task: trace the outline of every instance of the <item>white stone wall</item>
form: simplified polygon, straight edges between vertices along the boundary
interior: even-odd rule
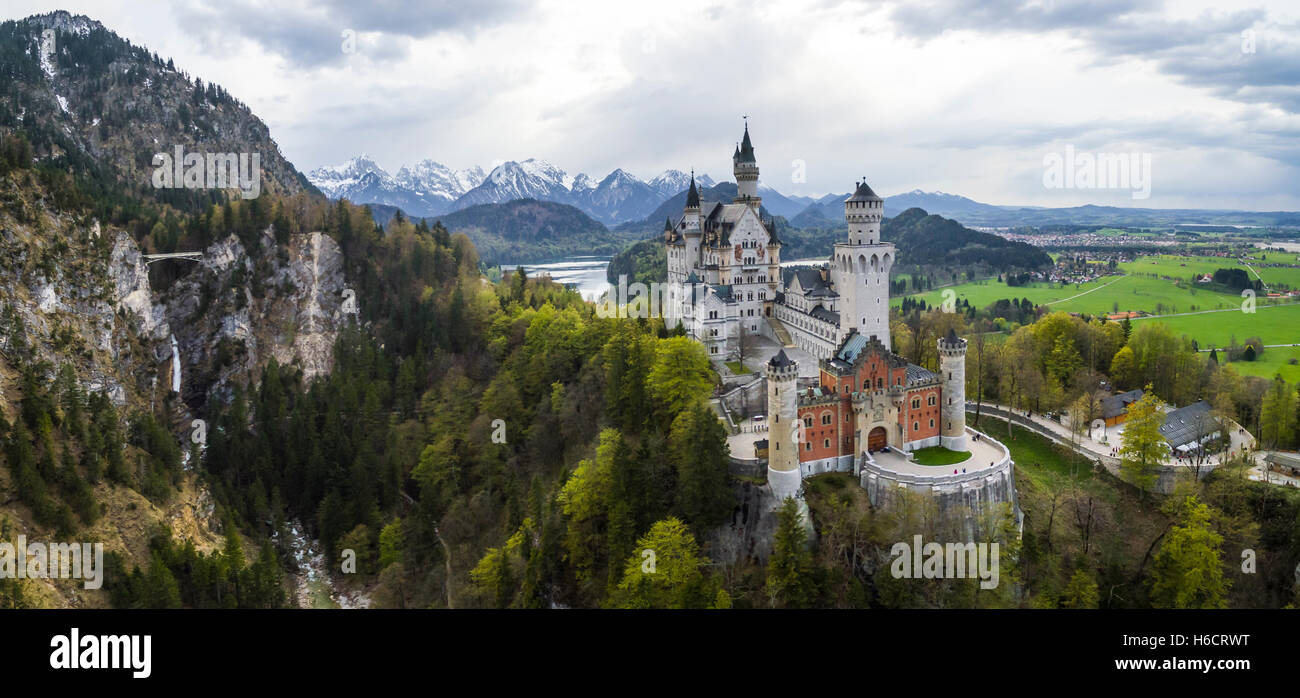
[[[892,244],[855,245],[842,243],[835,246],[833,269],[836,275],[836,290],[840,297],[839,310],[840,321],[838,341],[842,341],[853,327],[866,337],[876,336],[886,348],[891,346],[889,322],[889,273],[895,260],[896,252]]]

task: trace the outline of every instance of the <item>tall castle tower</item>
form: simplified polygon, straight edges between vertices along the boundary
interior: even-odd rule
[[[694,267],[699,259],[702,230],[701,225],[701,203],[692,168],[690,186],[688,191],[686,205],[684,211],[684,219],[685,227],[684,236],[686,251],[687,267],[684,274],[688,275],[694,271]]]
[[[864,180],[858,184],[853,195],[845,201],[845,215],[848,226],[848,241],[834,245],[834,268],[837,275],[836,290],[841,299],[839,312],[840,322],[838,341],[843,342],[852,328],[867,337],[876,336],[887,349],[891,347],[889,320],[889,273],[896,256],[894,245],[880,241],[880,224],[883,214],[883,201],[871,189]]]
[[[779,502],[788,497],[797,497],[801,487],[801,477],[799,461],[799,451],[801,427],[797,414],[797,386],[798,366],[782,350],[768,361],[766,373],[769,435],[768,462],[768,481],[773,493]]]
[[[746,123],[742,142],[738,146],[733,156],[733,173],[737,183],[738,193],[733,203],[746,204],[756,211],[760,209],[761,199],[757,193],[757,184],[759,176],[759,171]]]
[[[941,444],[948,449],[959,451],[967,451],[965,429],[965,360],[967,345],[967,340],[958,337],[951,328],[946,336],[938,340],[941,378],[943,382],[941,418]]]

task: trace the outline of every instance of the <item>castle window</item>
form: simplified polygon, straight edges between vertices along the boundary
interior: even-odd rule
[[[811,417],[805,417],[803,421],[804,421],[805,428],[806,427],[811,427],[813,426],[813,422]]]
[[[809,441],[808,443],[805,443],[805,450],[807,451],[811,451],[812,449],[812,445]]]
[[[913,429],[913,431],[919,431],[919,422],[914,422]]]
[[[929,422],[929,427],[932,428],[936,425],[935,424],[934,419],[930,419]]]
[[[824,448],[829,448],[830,446],[829,439],[824,439]]]

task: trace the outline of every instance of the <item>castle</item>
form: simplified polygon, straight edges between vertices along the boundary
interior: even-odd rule
[[[890,345],[888,281],[896,253],[893,245],[879,239],[884,203],[864,181],[858,183],[852,196],[845,201],[848,240],[836,244],[827,266],[796,271],[788,286],[783,286],[780,265],[781,243],[775,233],[775,222],[761,218],[761,199],[757,191],[759,171],[747,125],[732,158],[738,193],[732,204],[702,202],[693,173],[683,214],[676,223],[667,219],[664,232],[668,284],[703,290],[692,298],[670,298],[689,335],[704,344],[712,357],[728,360],[740,355],[745,335],[775,332],[789,334],[792,344],[821,359],[830,359],[852,332],[878,338],[887,349]]]
[[[880,240],[883,200],[862,180],[844,203],[848,239],[836,244],[826,266],[797,271],[786,286],[781,282],[780,249],[772,221],[762,220],[757,185],[759,170],[747,126],[732,159],[739,193],[732,204],[702,203],[693,176],[683,214],[677,222],[667,221],[664,232],[670,285],[685,284],[696,292],[673,301],[688,334],[704,344],[713,358],[730,359],[740,354],[744,334],[764,334],[818,358],[818,375],[813,385],[800,385],[799,364],[782,349],[766,363],[768,483],[777,499],[800,496],[803,478],[831,471],[852,472],[878,504],[899,486],[937,493],[948,503],[977,507],[990,502],[1015,501],[1009,453],[1000,443],[965,427],[965,358],[967,342],[951,331],[938,341],[939,373],[911,363],[891,351],[889,319],[889,272],[897,255],[893,244]],[[913,460],[912,451],[932,446],[973,453],[968,462],[954,468],[920,465]]]

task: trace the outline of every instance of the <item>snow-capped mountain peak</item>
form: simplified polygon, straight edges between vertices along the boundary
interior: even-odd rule
[[[689,173],[673,169],[668,169],[646,183],[657,192],[667,198],[686,190],[689,186],[691,177]],[[696,177],[697,186],[710,187],[715,185],[715,181],[706,174],[698,173]]]
[[[337,165],[316,168],[307,174],[307,178],[328,197],[333,199],[352,198],[347,195],[360,184],[365,175],[375,173],[382,181],[389,181],[393,178],[366,154],[361,154]]]
[[[580,173],[574,178],[573,183],[570,188],[573,193],[577,193],[583,191],[593,189],[598,185],[598,182],[585,173]]]
[[[453,170],[433,160],[424,159],[412,167],[403,166],[396,174],[395,179],[402,186],[424,194],[438,197],[450,202],[482,183],[485,177],[482,169],[477,166],[461,170]]]

